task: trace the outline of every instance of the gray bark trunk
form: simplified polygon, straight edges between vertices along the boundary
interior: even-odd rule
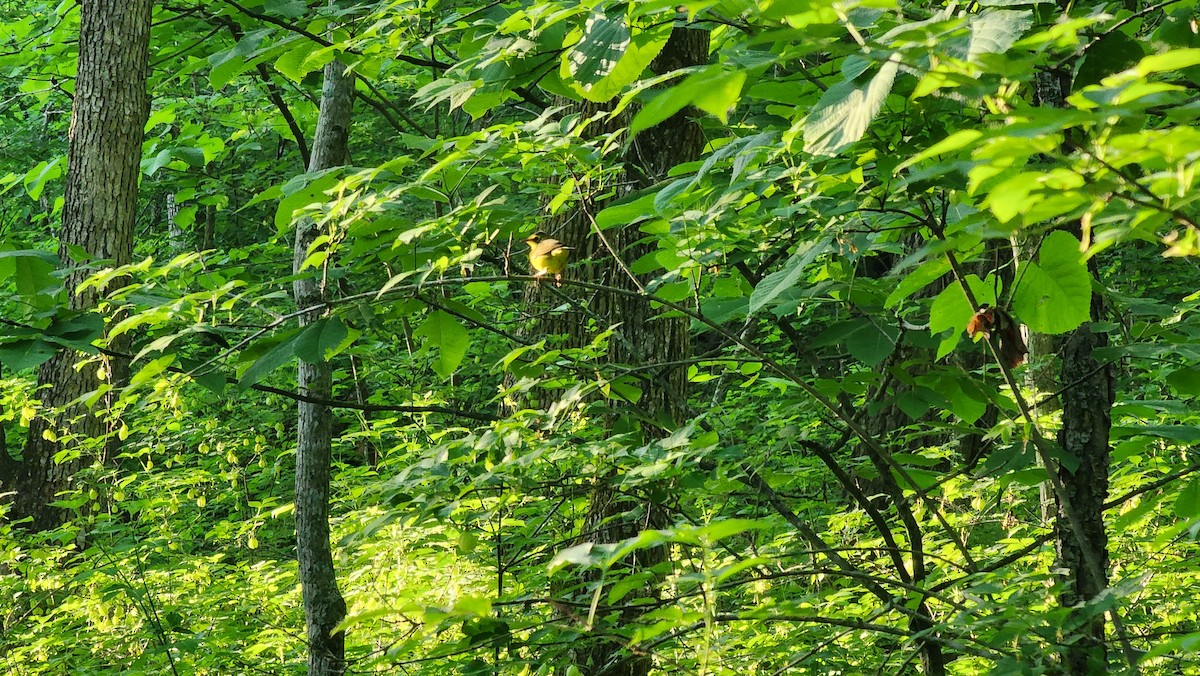
[[[168,242],[170,247],[173,252],[182,252],[186,246],[185,235],[177,220],[180,208],[177,202],[175,193],[170,193],[166,196],[165,205],[165,216],[168,232]]]
[[[332,413],[328,406],[298,401],[298,432],[295,487],[295,511],[297,538],[297,555],[306,620],[309,653],[308,674],[316,676],[336,675],[345,672],[344,633],[335,629],[345,616],[346,605],[338,587],[330,543],[329,506],[332,454]],[[348,139],[354,91],[354,76],[346,74],[344,66],[335,61],[326,66],[317,128],[309,171],[315,171],[345,164],[348,158]],[[299,362],[298,384],[301,394],[329,401],[332,393],[332,367],[323,360],[314,364]],[[320,307],[326,300],[326,289],[321,271],[305,270],[292,285],[298,308]],[[294,272],[300,274],[310,246],[319,234],[319,226],[309,218],[298,223],[294,251]],[[300,317],[300,326],[306,326],[321,318],[324,310],[316,309]]]
[[[1060,465],[1057,470],[1070,505],[1078,518],[1082,533],[1073,534],[1062,502],[1058,503],[1055,523],[1056,549],[1059,567],[1068,571],[1060,596],[1062,606],[1070,607],[1093,600],[1108,586],[1107,573],[1109,562],[1103,505],[1107,497],[1109,482],[1111,408],[1114,401],[1114,386],[1111,367],[1101,367],[1093,355],[1095,349],[1108,345],[1107,336],[1091,331],[1091,324],[1085,324],[1070,334],[1063,347],[1061,384],[1072,383],[1062,394],[1062,425],[1058,439],[1065,452],[1079,461],[1074,471]],[[1067,673],[1077,676],[1106,672],[1105,614],[1093,611],[1081,611],[1074,637],[1066,652]],[[1089,558],[1099,564],[1099,578],[1090,571]],[[1093,295],[1093,318],[1098,317],[1100,300]]]
[[[1055,496],[1055,527],[1057,568],[1067,571],[1059,596],[1060,603],[1067,608],[1092,600],[1107,587],[1109,559],[1103,509],[1109,483],[1111,408],[1114,401],[1114,385],[1111,366],[1101,367],[1093,354],[1095,349],[1107,345],[1107,336],[1092,332],[1090,324],[1084,324],[1069,335],[1063,345],[1060,378],[1062,422],[1058,440],[1066,454],[1079,462],[1076,471],[1060,465],[1056,469],[1068,505]],[[1077,627],[1063,637],[1066,644],[1065,671],[1073,676],[1084,676],[1107,671],[1107,647],[1104,641],[1105,619],[1102,613],[1076,610],[1073,625]],[[1041,71],[1034,81],[1036,102],[1041,106],[1065,107],[1065,93],[1070,91],[1070,73],[1064,69]],[[1091,320],[1102,318],[1102,299],[1094,293],[1091,300]],[[1073,532],[1067,508],[1073,511],[1080,533]],[[1093,261],[1089,266],[1094,274],[1096,267]]]
[[[97,259],[108,259],[118,266],[131,262],[142,142],[149,106],[146,89],[152,0],[90,0],[80,5],[79,58],[69,136],[68,162],[59,257],[69,263],[69,247],[78,247]],[[54,419],[40,418],[33,420],[16,480],[15,516],[33,518],[30,527],[38,531],[55,527],[68,519],[67,511],[49,506],[56,494],[68,488],[71,477],[82,463],[77,459],[56,463],[53,458],[65,442],[103,436],[103,421],[81,406],[66,405],[100,386],[95,368],[73,369],[79,355],[64,349],[40,367],[38,385],[45,386],[43,402],[49,410],[68,407]],[[71,309],[82,311],[94,308],[103,290],[93,288],[78,294],[74,291],[91,271],[77,268],[64,281]],[[111,359],[104,364],[107,382],[117,387],[127,379],[128,364]],[[122,344],[111,344],[114,351],[125,351]]]

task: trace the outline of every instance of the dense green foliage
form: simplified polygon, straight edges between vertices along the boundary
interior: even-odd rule
[[[332,510],[339,582],[349,605],[347,652],[351,673],[574,674],[573,650],[601,638],[651,656],[663,674],[914,673],[929,636],[948,654],[948,674],[1054,674],[1081,618],[1110,611],[1111,670],[1132,670],[1118,644],[1128,640],[1144,673],[1200,673],[1197,536],[1200,526],[1200,467],[1190,449],[1200,440],[1200,275],[1196,175],[1200,158],[1200,43],[1193,0],[1153,3],[723,1],[610,3],[525,0],[489,3],[263,0],[164,4],[156,9],[151,49],[153,105],[143,153],[142,214],[133,266],[56,257],[77,19],[73,3],[0,3],[0,413],[8,454],[18,457],[30,419],[40,415],[35,368],[58,349],[78,349],[85,369],[109,336],[133,336],[133,380],[104,414],[120,452],[109,457],[102,439],[69,439],[68,452],[89,459],[62,501],[77,517],[59,530],[31,534],[9,519],[0,524],[0,663],[13,674],[303,673],[305,648],[291,513],[296,360],[334,362],[338,434]],[[1083,609],[1063,608],[1034,438],[1053,439],[1059,426],[1053,349],[1011,371],[964,331],[981,303],[1002,306],[1034,333],[1064,336],[1088,321],[1111,342],[1098,356],[1116,370],[1109,518],[1110,589]],[[597,233],[634,226],[656,252],[626,263],[662,312],[691,318],[695,358],[688,363],[690,420],[655,421],[637,402],[664,364],[607,364],[607,345],[653,330],[584,310],[596,289],[571,277],[530,296],[523,239],[557,214],[583,211]],[[350,168],[304,174],[324,65],[339,58],[359,76]],[[636,134],[683,110],[704,120],[706,155],[630,192],[621,170],[636,171]],[[299,330],[290,294],[293,223],[308,215],[327,228],[305,265],[332,289],[325,319]],[[672,520],[615,543],[586,528],[594,487],[611,484],[624,517],[645,524],[648,503],[663,505]],[[676,26],[711,30],[712,63],[663,77],[647,70]],[[96,285],[128,275],[94,314],[66,310],[60,270],[92,265]],[[667,563],[631,569],[628,554],[664,546]],[[529,328],[582,323],[585,345]],[[888,449],[890,482],[871,460],[872,443]],[[933,625],[921,631],[910,622],[922,602]],[[164,209],[168,195],[178,207],[172,236]],[[1103,316],[1092,316],[1092,290],[1103,298]]]

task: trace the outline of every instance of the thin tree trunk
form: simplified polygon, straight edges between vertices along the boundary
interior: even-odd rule
[[[344,632],[334,630],[346,615],[346,605],[338,587],[330,543],[329,506],[332,454],[332,412],[326,405],[298,401],[298,432],[295,485],[295,511],[297,538],[297,554],[306,620],[309,653],[308,674],[315,676],[337,675],[345,671]],[[315,171],[345,164],[348,158],[348,139],[354,92],[354,77],[345,75],[345,66],[335,61],[326,66],[317,128],[309,171]],[[320,307],[326,299],[325,281],[319,270],[300,270],[319,231],[314,220],[305,218],[298,224],[294,252],[294,273],[299,275],[292,287],[298,308]],[[314,364],[299,361],[298,383],[301,394],[325,400],[332,399],[332,366],[323,359]],[[324,312],[318,309],[303,315],[299,325],[306,326],[320,319]]]
[[[177,221],[180,208],[177,202],[175,193],[167,193],[165,201],[165,217],[168,233],[168,243],[172,251],[177,253],[183,251],[186,245],[184,232]]]
[[[1106,334],[1093,332],[1089,322],[1072,332],[1063,346],[1061,382],[1065,388],[1062,395],[1062,424],[1058,439],[1065,453],[1079,462],[1076,470],[1060,465],[1057,469],[1068,500],[1078,519],[1083,533],[1073,534],[1062,502],[1056,504],[1055,536],[1058,567],[1068,571],[1060,596],[1062,606],[1070,607],[1093,600],[1108,586],[1107,574],[1109,562],[1103,505],[1107,498],[1109,481],[1111,410],[1114,400],[1114,385],[1111,366],[1101,366],[1094,356],[1094,350],[1108,345]],[[1101,611],[1087,611],[1082,617],[1067,650],[1067,673],[1077,676],[1106,672],[1105,616]],[[1092,319],[1098,319],[1102,310],[1100,297],[1092,295]],[[1099,577],[1093,574],[1088,564],[1089,558],[1100,565]]]
[[[1107,586],[1109,558],[1103,508],[1109,484],[1111,410],[1115,394],[1111,365],[1102,365],[1094,358],[1094,350],[1108,344],[1106,335],[1093,332],[1089,322],[1070,333],[1063,344],[1060,378],[1056,389],[1061,390],[1062,420],[1058,440],[1064,452],[1079,464],[1074,471],[1060,463],[1056,470],[1070,508],[1081,532],[1073,532],[1066,505],[1055,495],[1055,531],[1057,568],[1066,571],[1059,596],[1060,603],[1068,608],[1094,600]],[[1068,674],[1079,676],[1106,672],[1107,647],[1104,641],[1105,620],[1103,612],[1077,610],[1073,629],[1063,637],[1067,650],[1064,665]],[[1036,102],[1042,106],[1065,107],[1065,93],[1070,91],[1070,73],[1064,69],[1040,71],[1034,81]],[[1096,321],[1104,316],[1101,296],[1091,294],[1091,320]],[[1088,267],[1095,275],[1097,266],[1093,260]]]
[[[149,106],[146,89],[152,0],[90,0],[80,5],[79,57],[69,139],[68,162],[59,253],[61,260],[71,262],[70,250],[76,246],[96,259],[108,259],[118,266],[131,262],[142,142]],[[103,420],[76,403],[55,419],[38,418],[32,421],[16,483],[15,516],[32,518],[31,529],[42,530],[58,526],[68,518],[66,510],[49,506],[58,493],[68,488],[70,479],[83,462],[78,458],[55,462],[54,457],[62,448],[104,435]],[[75,370],[78,354],[63,349],[39,369],[38,387],[48,386],[42,401],[48,409],[59,409],[101,386],[95,366]],[[104,290],[92,288],[78,295],[75,290],[91,271],[82,267],[69,273],[64,282],[71,310],[86,311],[95,307]],[[115,360],[104,363],[106,382],[115,388],[126,380],[128,365]],[[116,352],[128,352],[121,343],[110,344]]]

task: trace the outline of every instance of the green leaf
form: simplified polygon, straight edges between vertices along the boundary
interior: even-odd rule
[[[1177,370],[1169,374],[1166,378],[1166,382],[1176,391],[1185,396],[1194,396],[1200,394],[1200,369],[1193,367]]]
[[[1200,48],[1174,50],[1159,54],[1152,55],[1144,58],[1139,62],[1136,68],[1136,74],[1143,77],[1153,73],[1173,71],[1200,65]]]
[[[971,32],[966,56],[966,60],[973,63],[978,62],[979,56],[986,53],[1003,54],[1031,27],[1033,19],[1030,11],[994,10],[989,9],[972,18],[970,24]]]
[[[556,554],[548,565],[548,572],[551,574],[568,565],[588,566],[600,561],[604,557],[592,553],[594,545],[590,542],[571,547]]]
[[[1114,426],[1112,432],[1114,438],[1119,438],[1136,435],[1143,435],[1166,439],[1182,444],[1189,445],[1200,443],[1200,427],[1185,425],[1141,425],[1136,427]]]
[[[610,100],[630,84],[639,79],[653,60],[659,54],[669,38],[671,28],[669,23],[656,24],[650,29],[631,35],[624,16],[609,18],[598,12],[587,18],[582,34],[577,31],[567,36],[566,42],[579,41],[563,55],[559,75],[574,91],[587,100],[601,102]]]
[[[453,316],[440,310],[431,313],[414,333],[416,336],[425,338],[425,346],[438,352],[432,366],[435,372],[443,378],[447,378],[456,370],[466,353],[469,343],[469,333]]]
[[[1192,519],[1200,516],[1200,478],[1193,478],[1180,492],[1174,504],[1174,511],[1177,516],[1184,519]]]
[[[92,344],[103,334],[104,320],[100,315],[92,312],[66,314],[56,318],[44,332],[43,339],[49,342],[58,344],[91,354],[96,354],[99,350]]]
[[[654,574],[648,571],[644,571],[636,573],[630,574],[615,582],[610,589],[607,598],[607,603],[614,604],[636,589],[643,588],[654,578]]]
[[[61,289],[62,281],[54,273],[59,263],[58,257],[50,252],[37,250],[21,249],[23,250],[0,251],[0,282],[6,276],[11,276],[17,293],[22,301],[40,310],[50,310],[57,304],[54,297]]]
[[[807,267],[819,256],[828,250],[832,241],[832,236],[826,236],[822,238],[798,245],[795,252],[782,269],[763,278],[755,288],[750,298],[750,314],[754,314],[771,304],[782,293],[796,286],[804,277]]]
[[[1022,172],[1008,178],[990,190],[984,202],[991,210],[1001,223],[1006,223],[1029,211],[1033,206],[1044,197],[1039,181],[1042,176],[1042,172]]]
[[[224,87],[231,80],[252,67],[262,59],[261,55],[253,59],[246,58],[255,54],[264,38],[276,31],[273,27],[245,33],[235,46],[227,50],[213,54],[209,58],[209,63],[212,67],[209,74],[210,82],[214,90],[218,90]]]
[[[893,291],[886,299],[884,304],[885,308],[892,308],[900,302],[950,272],[951,268],[948,259],[943,256],[926,262],[900,280]]]
[[[166,354],[165,356],[150,360],[130,378],[129,386],[135,388],[155,379],[160,375],[175,361],[176,354]]]
[[[724,73],[710,82],[708,86],[700,90],[693,99],[692,103],[698,108],[716,117],[724,124],[727,120],[729,112],[733,109],[739,98],[746,79],[746,73],[741,71]]]
[[[348,335],[348,330],[338,317],[317,320],[306,327],[296,338],[295,353],[300,359],[309,364],[316,364],[326,360],[328,354],[336,349]]]
[[[897,172],[910,166],[935,156],[953,152],[971,144],[983,136],[982,132],[976,129],[964,129],[952,133],[941,141],[901,163],[895,170]]]
[[[1152,661],[1161,656],[1179,653],[1188,654],[1193,654],[1200,651],[1200,632],[1191,632],[1159,643],[1141,657],[1143,661]]]
[[[951,378],[947,377],[942,380],[943,388],[938,390],[947,400],[950,412],[965,423],[972,424],[981,418],[987,409],[988,402],[985,394],[981,391],[976,383],[966,378]]]
[[[654,206],[657,193],[650,193],[629,201],[615,203],[603,209],[596,217],[596,224],[601,230],[613,227],[635,224],[655,216]]]
[[[303,174],[292,179],[282,186],[282,195],[275,216],[275,224],[281,233],[292,224],[296,211],[311,205],[324,202],[325,193],[338,183],[338,178],[336,174],[341,168],[334,168],[323,172],[312,174]]]
[[[845,345],[850,354],[860,361],[869,366],[874,366],[879,364],[891,354],[894,349],[899,333],[898,327],[887,324],[878,324],[868,319],[859,320],[859,326],[844,337]]]
[[[0,363],[7,371],[6,376],[11,376],[13,372],[35,368],[47,361],[54,355],[56,348],[39,339],[27,339],[14,342],[0,344]]]
[[[957,345],[965,331],[967,324],[973,316],[975,311],[971,306],[961,288],[957,283],[946,288],[935,298],[930,310],[930,333],[936,336],[950,330],[949,335],[944,338],[935,357],[940,359],[950,353]],[[978,303],[992,305],[996,303],[994,276],[990,274],[986,280],[981,280],[975,275],[968,275],[966,280]]]
[[[23,184],[29,197],[34,200],[38,200],[47,183],[62,176],[65,157],[60,157],[50,161],[43,161],[25,174]]]
[[[311,73],[321,70],[327,64],[333,61],[335,57],[334,52],[328,48],[323,48],[312,42],[305,40],[299,41],[298,46],[285,53],[277,59],[274,65],[275,69],[293,82],[300,83]]]
[[[600,384],[601,393],[607,398],[635,403],[639,401],[642,395],[642,389],[635,384],[637,381],[632,377],[621,377],[619,378],[602,380]]]
[[[723,123],[726,119],[728,111],[737,103],[746,74],[740,71],[729,72],[716,63],[695,72],[678,85],[662,91],[636,114],[630,126],[630,136],[634,135],[667,119],[689,104],[693,104],[697,107],[718,117]]]
[[[0,259],[17,258],[36,258],[51,264],[52,266],[58,264],[60,260],[57,255],[52,252],[48,251],[33,249],[0,250]]]
[[[268,14],[281,16],[289,18],[298,18],[304,16],[308,10],[307,5],[303,0],[265,0],[263,4],[263,10]]]
[[[458,598],[455,602],[453,608],[453,612],[460,614],[482,617],[486,617],[492,614],[492,602],[485,596],[465,595]]]
[[[768,528],[768,524],[764,521],[752,519],[727,519],[714,522],[695,529],[689,534],[693,535],[705,544],[711,544],[735,535],[751,530],[760,530]]]
[[[630,42],[630,33],[623,15],[617,16],[611,18],[600,12],[595,12],[586,19],[582,31],[582,35],[569,34],[566,38],[568,42],[578,37],[579,41],[569,50],[562,55],[562,67],[564,78],[570,78],[579,84],[582,91],[587,91],[592,84],[601,80],[610,73],[622,56],[626,47]]]
[[[1141,42],[1118,30],[1105,35],[1089,46],[1072,83],[1072,90],[1077,91],[1087,86],[1100,83],[1105,77],[1128,69],[1140,60],[1145,54],[1145,50]]]
[[[243,362],[253,361],[241,372],[238,383],[242,389],[246,389],[255,384],[268,374],[291,360],[295,355],[295,346],[299,333],[299,329],[295,329],[267,339],[258,341],[250,346],[241,356]]]
[[[815,155],[834,155],[863,137],[870,123],[881,108],[889,93],[898,71],[900,57],[898,53],[893,53],[866,85],[860,85],[857,80],[845,80],[826,91],[809,113],[805,125],[804,138],[806,150]]]
[[[1091,277],[1080,249],[1080,242],[1071,234],[1062,230],[1052,232],[1046,237],[1039,250],[1038,264],[1028,263],[1018,271],[1019,280],[1013,296],[1013,313],[1035,333],[1060,334],[1075,329],[1090,318],[1091,296]]]

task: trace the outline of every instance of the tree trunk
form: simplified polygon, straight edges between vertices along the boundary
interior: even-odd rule
[[[1079,463],[1074,472],[1060,463],[1056,469],[1068,505],[1055,495],[1055,525],[1057,568],[1067,571],[1058,600],[1066,608],[1091,601],[1107,587],[1108,555],[1103,506],[1107,496],[1109,481],[1111,410],[1115,394],[1111,365],[1101,366],[1094,356],[1094,350],[1108,344],[1106,335],[1092,332],[1090,323],[1085,323],[1070,334],[1063,345],[1060,377],[1057,389],[1061,391],[1062,421],[1058,440],[1064,452]],[[1080,676],[1106,672],[1107,648],[1104,642],[1104,613],[1084,610],[1073,612],[1071,626],[1064,633],[1067,651],[1064,665],[1068,674]],[[1071,71],[1061,68],[1039,72],[1034,82],[1035,100],[1041,106],[1066,107],[1065,94],[1071,90]],[[1091,320],[1096,321],[1103,317],[1103,303],[1099,295],[1091,294]],[[1073,512],[1081,532],[1073,532],[1068,508]],[[1093,259],[1088,268],[1095,274],[1096,266]]]
[[[1070,505],[1079,521],[1083,533],[1073,533],[1062,503],[1058,502],[1055,524],[1057,566],[1068,571],[1060,596],[1062,606],[1070,607],[1093,600],[1108,586],[1107,573],[1109,561],[1103,506],[1107,498],[1109,480],[1111,409],[1114,399],[1114,386],[1111,366],[1101,366],[1094,356],[1094,350],[1108,344],[1107,336],[1092,331],[1088,323],[1071,333],[1063,347],[1061,382],[1064,388],[1062,395],[1062,426],[1057,438],[1066,454],[1079,462],[1074,472],[1061,464],[1057,469]],[[1067,673],[1077,676],[1106,672],[1105,615],[1097,610],[1075,613],[1077,628],[1067,650]],[[1101,302],[1098,296],[1092,295],[1092,317],[1095,321],[1100,315]],[[1100,564],[1099,577],[1090,572],[1089,559]]]
[[[146,89],[152,0],[88,0],[80,5],[79,57],[69,137],[68,162],[59,257],[69,262],[71,247],[78,247],[95,259],[109,259],[116,267],[131,262],[142,143],[149,105]],[[100,418],[76,403],[53,419],[39,418],[32,421],[16,483],[15,516],[32,518],[31,527],[36,530],[52,528],[67,520],[67,511],[49,506],[57,494],[69,487],[70,478],[83,462],[78,456],[55,463],[56,453],[85,439],[103,437],[104,425]],[[59,409],[101,386],[94,365],[75,370],[77,354],[63,349],[39,369],[38,384],[48,411]],[[95,307],[104,290],[93,288],[76,295],[75,289],[92,271],[81,268],[72,271],[64,281],[71,310],[86,311]],[[126,380],[127,364],[110,360],[103,365],[105,381],[115,387]]]
[[[690,355],[689,323],[686,317],[661,318],[648,301],[632,295],[596,293],[590,307],[598,315],[623,324],[610,344],[609,360],[614,363],[643,365],[659,363],[665,365],[638,385],[643,389],[639,405],[652,419],[672,428],[681,420],[687,397],[686,368],[678,366]],[[688,107],[633,139],[625,164],[630,167],[629,178],[636,189],[645,189],[664,179],[672,166],[700,158],[706,143],[694,109]],[[629,519],[630,499],[614,490],[608,477],[598,482],[592,493],[584,527],[597,541],[614,542],[636,536],[641,530],[666,527],[662,506],[647,500],[640,520]],[[607,232],[607,246],[587,236],[590,223],[583,223],[578,241],[587,241],[596,281],[632,291],[649,279],[633,279],[628,273],[629,265],[654,250],[653,243],[638,243],[644,236],[636,225]],[[576,663],[586,673],[593,676],[645,676],[654,666],[650,654],[626,654],[620,642],[602,639],[577,652]],[[708,62],[709,35],[708,31],[676,26],[659,56],[651,65],[652,72],[663,73]],[[667,559],[667,549],[660,547],[641,550],[622,564],[632,572],[651,568]],[[642,613],[632,609],[623,611],[619,623],[626,626]],[[645,428],[649,436],[654,436],[657,429]],[[624,266],[612,259],[620,255]]]
[[[329,509],[332,451],[332,412],[328,406],[300,401],[298,405],[298,432],[295,487],[295,513],[297,537],[297,554],[306,620],[309,653],[308,674],[318,676],[341,674],[345,669],[343,632],[334,630],[346,615],[346,604],[338,588],[330,542]],[[354,76],[345,74],[345,66],[335,61],[326,66],[317,128],[309,171],[316,171],[345,164],[348,158],[348,138],[354,91]],[[320,229],[312,219],[305,218],[298,224],[294,249],[294,272],[299,276],[292,286],[298,308],[320,307],[326,299],[326,287],[320,270],[300,270]],[[314,364],[299,361],[298,384],[300,393],[328,401],[332,393],[332,367],[323,359]],[[301,315],[300,326],[306,326],[320,319],[325,311],[318,309]]]
[[[177,253],[183,251],[186,245],[185,235],[177,220],[180,209],[179,205],[176,200],[176,193],[167,193],[165,200],[165,217],[168,233],[168,243],[171,251]]]

